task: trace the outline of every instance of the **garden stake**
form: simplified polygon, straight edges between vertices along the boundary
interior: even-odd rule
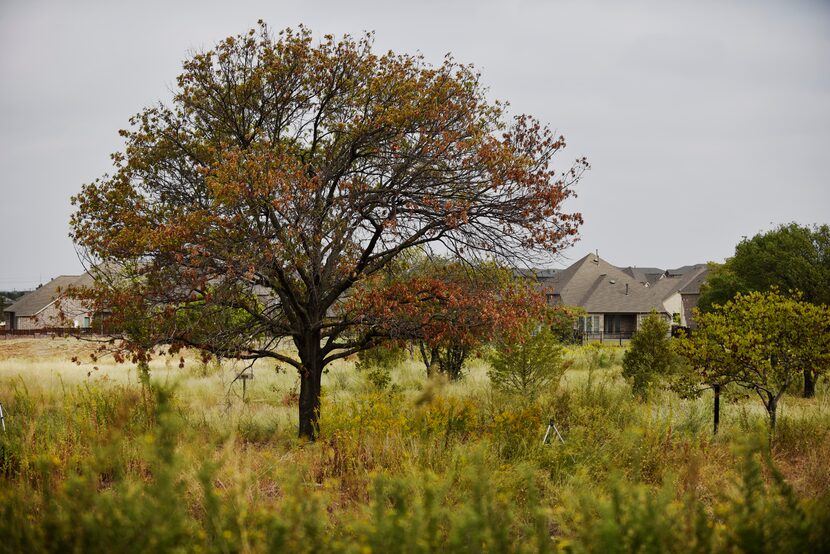
[[[5,424],[4,415],[1,403],[0,406],[0,424],[2,424],[2,429],[4,433],[6,432],[6,428]]]
[[[548,439],[551,429],[553,429],[561,442],[564,444],[564,440],[560,433],[555,425],[554,420],[551,418],[545,434],[543,440],[543,444],[547,444]]]

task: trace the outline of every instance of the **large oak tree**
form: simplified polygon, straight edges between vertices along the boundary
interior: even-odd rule
[[[299,435],[312,438],[318,433],[321,376],[328,363],[374,345],[387,329],[375,316],[368,321],[353,298],[361,285],[413,248],[469,260],[484,259],[514,263],[555,253],[575,240],[581,216],[562,209],[587,164],[583,158],[557,172],[551,163],[565,142],[529,116],[506,117],[504,105],[489,101],[475,69],[448,58],[439,66],[428,65],[420,56],[373,52],[371,37],[314,40],[307,29],[287,30],[274,37],[261,22],[259,29],[229,39],[186,60],[171,102],[146,108],[131,119],[123,151],[113,155],[114,172],[84,186],[76,198],[71,235],[97,271],[99,285],[92,294],[113,313],[113,326],[126,330],[124,346],[140,357],[154,345],[193,346],[218,355],[240,359],[269,358],[295,367],[300,375]],[[293,341],[297,358],[278,347],[281,338]]]

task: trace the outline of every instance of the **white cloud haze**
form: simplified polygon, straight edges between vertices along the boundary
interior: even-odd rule
[[[0,10],[0,289],[28,288],[57,275],[82,271],[67,233],[71,194],[110,169],[109,153],[122,148],[117,132],[142,107],[167,98],[188,52],[208,48],[226,36],[243,32],[262,18],[275,30],[304,23],[317,35],[375,31],[378,50],[420,51],[435,64],[449,51],[458,61],[475,63],[495,98],[509,101],[514,111],[532,114],[565,135],[569,145],[560,158],[563,166],[585,154],[594,168],[579,183],[579,198],[571,205],[585,216],[581,242],[564,254],[572,260],[596,249],[613,264],[670,267],[728,257],[739,239],[785,222],[818,223],[830,221],[830,4],[823,2],[684,2],[484,1],[368,2],[29,2],[4,0]]]

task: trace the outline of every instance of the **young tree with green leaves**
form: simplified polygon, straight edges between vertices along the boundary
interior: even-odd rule
[[[699,374],[701,383],[724,385],[734,383],[755,392],[762,401],[769,416],[771,433],[775,430],[778,402],[805,367],[820,372],[826,371],[830,363],[830,307],[812,304],[801,300],[798,294],[793,299],[773,289],[765,292],[738,293],[735,298],[698,316],[698,326],[689,337],[680,339],[677,347]]]
[[[393,341],[387,341],[369,349],[363,350],[357,354],[356,370],[364,374],[369,382],[377,389],[386,389],[391,382],[391,371],[408,359],[408,353],[406,349]]]
[[[587,164],[584,158],[559,170],[553,159],[566,143],[530,116],[506,117],[503,104],[491,102],[476,70],[447,58],[437,67],[418,56],[373,51],[372,36],[314,39],[308,29],[287,30],[274,37],[262,23],[258,29],[228,39],[186,60],[171,103],[153,105],[131,118],[131,128],[122,132],[126,148],[113,155],[113,173],[85,186],[73,200],[72,237],[98,273],[115,272],[111,279],[101,275],[91,296],[111,310],[114,327],[136,312],[147,330],[139,344],[124,333],[124,347],[134,354],[159,344],[195,347],[230,359],[271,359],[296,368],[300,377],[299,436],[317,437],[323,372],[328,364],[373,346],[386,332],[384,310],[368,321],[361,306],[343,301],[408,251],[443,252],[457,259],[539,262],[540,256],[551,256],[575,240],[582,216],[562,210]],[[280,340],[292,341],[298,355],[287,355]]]
[[[670,324],[662,317],[654,311],[642,320],[640,327],[634,334],[630,342],[629,349],[624,353],[622,375],[631,386],[634,393],[641,398],[646,398],[656,379],[669,375],[675,360],[675,356],[670,343]]]
[[[533,398],[543,389],[556,388],[566,368],[563,362],[563,350],[554,331],[547,321],[529,321],[523,328],[523,332],[514,336],[503,336],[494,342],[493,349],[488,358],[491,367],[488,374],[492,384],[496,389],[520,394],[525,397]]]

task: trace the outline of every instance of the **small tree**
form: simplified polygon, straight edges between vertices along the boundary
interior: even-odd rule
[[[698,340],[692,341],[685,333],[673,341],[672,345],[679,358],[678,362],[672,373],[669,388],[684,398],[696,398],[710,388],[713,392],[713,435],[718,433],[720,418],[720,402],[721,394],[727,385],[735,379],[728,373],[721,371],[708,371],[709,367],[724,368],[730,363],[728,359],[729,354],[715,340],[708,340],[703,337],[709,330],[705,328],[695,331]]]
[[[669,323],[654,311],[644,319],[639,330],[632,337],[629,350],[624,354],[622,375],[631,385],[634,393],[642,398],[646,397],[656,377],[667,375],[673,366],[675,355],[671,347],[669,335]]]
[[[474,264],[456,262],[438,257],[416,260],[391,277],[357,291],[352,300],[360,308],[364,322],[373,326],[385,335],[412,341],[416,344],[428,375],[438,371],[454,381],[461,378],[464,365],[471,355],[484,344],[494,339],[496,335],[516,333],[529,320],[539,320],[545,312],[544,296],[527,281],[516,278],[510,270],[491,262]]]
[[[494,348],[489,358],[491,368],[488,373],[493,386],[500,390],[517,393],[532,398],[542,389],[557,386],[566,368],[563,363],[562,348],[550,326],[545,323],[531,322],[524,327],[525,335],[517,337],[505,336],[496,341]]]
[[[379,389],[385,389],[391,382],[391,371],[407,359],[407,350],[394,342],[385,342],[374,347],[360,352],[357,355],[358,360],[355,366],[358,371],[365,373],[367,379],[374,386]]]
[[[732,382],[756,392],[764,404],[770,420],[771,433],[775,428],[778,402],[804,368],[821,368],[825,371],[830,362],[830,307],[811,304],[800,300],[800,295],[790,299],[774,289],[768,292],[754,292],[736,295],[735,299],[698,316],[698,327],[689,338],[681,339],[680,348],[700,376],[701,382],[721,385]]]

